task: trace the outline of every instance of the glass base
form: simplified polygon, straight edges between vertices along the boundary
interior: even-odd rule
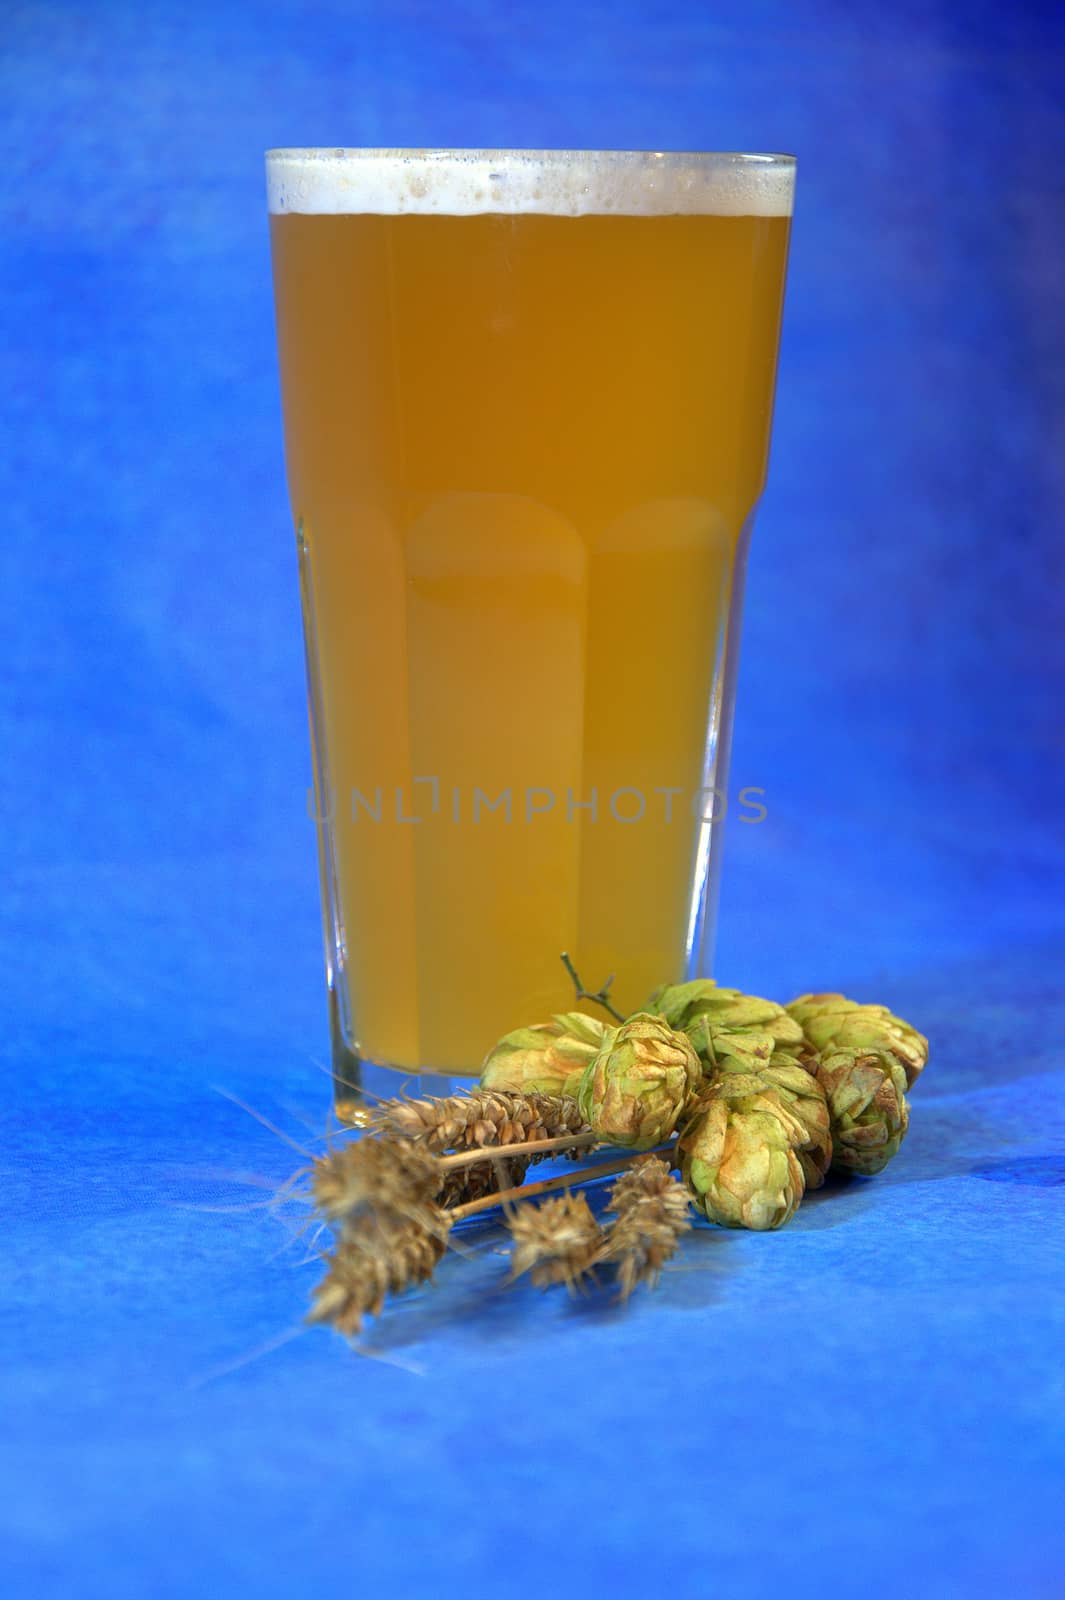
[[[376,1106],[382,1101],[402,1096],[410,1098],[441,1097],[468,1090],[476,1085],[477,1078],[429,1071],[417,1071],[363,1058],[349,1043],[342,1029],[335,990],[329,989],[329,1012],[335,1112],[339,1120],[348,1126],[361,1127],[368,1123]]]

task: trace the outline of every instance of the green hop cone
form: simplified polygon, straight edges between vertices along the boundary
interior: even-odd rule
[[[576,1096],[582,1074],[606,1040],[612,1038],[616,1030],[598,1019],[579,1012],[555,1014],[549,1022],[512,1031],[499,1040],[486,1057],[481,1070],[481,1085],[485,1088],[526,1093],[532,1092]]]
[[[681,1135],[677,1148],[681,1173],[698,1206],[710,1221],[729,1227],[742,1227],[759,1231],[778,1228],[790,1219],[804,1195],[805,1183],[799,1153],[807,1143],[807,1132],[777,1090],[769,1088],[759,1075],[725,1071],[713,1083]]]
[[[653,992],[648,1009],[664,1017],[671,1026],[687,1033],[703,1061],[705,1070],[710,1073],[728,1057],[743,1070],[756,1071],[768,1063],[776,1050],[800,1051],[805,1041],[801,1024],[776,1002],[718,986],[713,980],[701,979],[674,985],[667,985]]]
[[[830,1046],[817,1059],[817,1079],[824,1091],[831,1118],[833,1147],[832,1168],[871,1176],[881,1171],[897,1153],[908,1127],[909,1111],[905,1097],[906,1075],[903,1065],[891,1051],[860,1051]]]
[[[767,1091],[775,1092],[803,1129],[806,1141],[796,1152],[802,1168],[807,1191],[823,1186],[833,1155],[832,1121],[824,1087],[813,1071],[809,1070],[784,1051],[776,1051],[765,1066],[760,1066],[755,1074]],[[723,1057],[718,1075],[743,1073],[743,1066],[733,1058]]]
[[[662,1018],[638,1012],[605,1038],[599,1050],[583,1071],[577,1098],[582,1117],[604,1142],[635,1149],[647,1149],[668,1139],[703,1076],[700,1060],[685,1033],[674,1031]]]
[[[807,1045],[820,1054],[830,1047],[855,1051],[890,1052],[904,1069],[907,1088],[911,1087],[928,1061],[928,1041],[926,1037],[883,1005],[861,1004],[839,994],[827,993],[802,995],[787,1006],[787,1012],[801,1026]]]

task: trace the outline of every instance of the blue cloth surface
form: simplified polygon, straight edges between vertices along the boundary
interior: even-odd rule
[[[12,3],[4,11],[1,266],[5,318],[0,782],[5,1334],[0,1386],[4,1592],[102,1597],[396,1592],[778,1594],[1058,1597],[1063,1592],[1065,1091],[1062,441],[1065,22],[1050,4],[558,4],[126,3]],[[753,543],[733,773],[767,792],[768,819],[730,833],[717,974],[764,994],[830,987],[888,1002],[933,1039],[904,1151],[880,1179],[830,1185],[774,1236],[694,1230],[656,1295],[575,1303],[504,1284],[499,1234],[482,1232],[441,1267],[438,1286],[390,1307],[355,1352],[299,1322],[318,1271],[296,1213],[267,1204],[303,1157],[236,1101],[314,1149],[329,1105],[298,610],[283,475],[261,157],[268,145],[340,143],[785,149],[799,154],[800,175],[770,482]]]

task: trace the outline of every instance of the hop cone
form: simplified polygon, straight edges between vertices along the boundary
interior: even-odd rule
[[[804,1144],[796,1153],[803,1171],[806,1190],[821,1188],[832,1161],[833,1147],[831,1116],[824,1088],[813,1071],[809,1070],[784,1051],[777,1051],[772,1055],[768,1064],[758,1069],[755,1075],[767,1090],[775,1092],[803,1129],[805,1136]],[[719,1072],[731,1074],[743,1073],[744,1068],[734,1058],[723,1057]]]
[[[703,1075],[699,1058],[685,1034],[675,1031],[659,1017],[638,1012],[605,1038],[598,1052],[584,1070],[577,1097],[581,1114],[603,1141],[636,1149],[647,1149],[669,1137]]]
[[[799,1050],[804,1042],[801,1024],[775,1002],[717,986],[712,980],[703,979],[662,987],[651,996],[649,1011],[664,1017],[672,1027],[686,1032],[703,1061],[705,1070],[711,1071],[727,1057],[739,1063],[742,1070],[756,1071],[768,1063],[775,1050]]]
[[[524,1093],[532,1092],[576,1096],[582,1073],[608,1036],[612,1036],[615,1030],[598,1019],[577,1012],[555,1014],[550,1022],[515,1030],[502,1037],[486,1057],[481,1070],[481,1084],[484,1088]]]
[[[855,1052],[888,1052],[899,1062],[905,1073],[905,1088],[911,1087],[927,1062],[929,1040],[912,1026],[880,1005],[856,1003],[840,994],[804,994],[786,1007],[789,1014],[801,1026],[806,1042],[814,1051],[822,1052],[830,1047]]]
[[[883,1169],[898,1151],[908,1127],[909,1113],[905,1097],[906,1071],[896,1055],[886,1050],[864,1052],[831,1046],[818,1057],[816,1072],[827,1101],[832,1125],[833,1168],[872,1176]]]
[[[778,1091],[768,1087],[757,1074],[723,1072],[711,1087],[678,1141],[680,1169],[697,1205],[711,1221],[725,1226],[764,1230],[778,1228],[791,1217],[804,1195],[804,1177],[799,1155],[807,1140],[806,1131]]]

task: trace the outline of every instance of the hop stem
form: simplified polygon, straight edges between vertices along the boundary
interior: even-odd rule
[[[618,1023],[624,1022],[625,1018],[612,1004],[609,999],[609,993],[614,981],[614,974],[610,975],[598,991],[592,992],[585,988],[568,953],[564,951],[559,956],[574,985],[577,1001],[588,1000],[601,1006]]]

